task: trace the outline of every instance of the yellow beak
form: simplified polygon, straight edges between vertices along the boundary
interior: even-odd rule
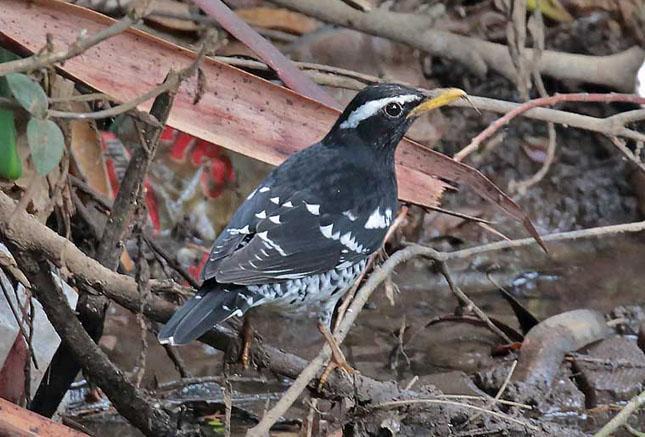
[[[408,117],[416,117],[426,112],[446,105],[458,99],[466,96],[466,94],[463,90],[456,88],[449,88],[442,92],[436,97],[425,100],[413,109],[408,115]]]

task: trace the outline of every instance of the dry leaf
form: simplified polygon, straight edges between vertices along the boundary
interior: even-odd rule
[[[235,12],[250,25],[272,29],[280,30],[295,34],[306,34],[314,31],[321,26],[320,22],[300,13],[279,8],[259,7],[254,8],[238,9]]]

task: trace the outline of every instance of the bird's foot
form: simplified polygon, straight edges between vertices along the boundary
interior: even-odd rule
[[[318,327],[321,333],[331,348],[332,357],[321,375],[318,386],[319,391],[322,389],[333,370],[338,368],[347,374],[353,374],[355,371],[348,363],[336,340],[326,326],[321,323],[319,323]]]

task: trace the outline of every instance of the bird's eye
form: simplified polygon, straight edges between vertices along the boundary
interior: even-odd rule
[[[394,102],[390,102],[385,106],[384,110],[386,115],[392,118],[396,118],[400,116],[402,114],[403,110],[400,104]]]

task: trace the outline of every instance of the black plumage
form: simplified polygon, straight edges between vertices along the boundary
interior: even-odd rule
[[[451,101],[464,93],[458,92],[446,99],[429,99],[417,90],[395,84],[381,84],[365,88],[350,102],[328,134],[319,142],[293,155],[281,165],[273,170],[242,204],[214,243],[208,262],[202,272],[204,282],[198,293],[181,308],[162,329],[159,335],[160,341],[177,344],[186,343],[198,337],[212,327],[234,316],[241,316],[251,308],[259,306],[273,307],[285,312],[293,312],[318,306],[321,323],[329,324],[335,304],[351,286],[366,264],[366,259],[380,247],[396,211],[397,195],[394,154],[397,145],[416,116],[420,113]]]

